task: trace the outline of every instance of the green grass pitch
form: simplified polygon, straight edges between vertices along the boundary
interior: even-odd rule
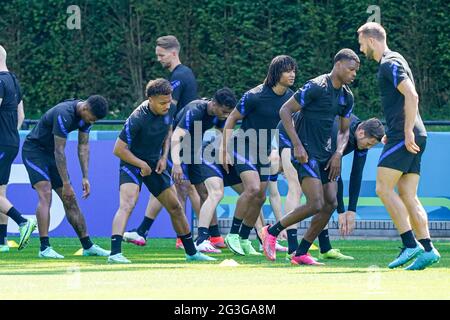
[[[133,263],[129,265],[107,265],[105,257],[85,257],[72,255],[80,248],[79,240],[72,238],[51,238],[51,244],[57,251],[66,257],[62,260],[45,260],[37,258],[38,240],[33,237],[30,244],[22,253],[13,248],[7,253],[0,253],[0,299],[188,299],[293,299],[297,300],[318,299],[450,299],[450,241],[436,241],[435,246],[442,255],[441,262],[423,271],[389,270],[386,265],[398,255],[400,241],[363,240],[346,240],[332,241],[333,246],[345,253],[355,257],[356,261],[325,261],[326,265],[319,267],[293,266],[284,260],[284,253],[279,253],[276,262],[271,262],[262,257],[240,257],[234,255],[227,249],[217,256],[219,262],[199,263],[187,263],[184,258],[184,250],[175,249],[175,239],[151,239],[145,248],[124,243],[123,252]],[[224,259],[233,259],[240,265],[235,267],[219,266]],[[109,250],[109,238],[95,238],[96,243]],[[310,251],[317,258],[318,251]]]

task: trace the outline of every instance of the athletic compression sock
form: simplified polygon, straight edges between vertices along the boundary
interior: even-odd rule
[[[2,225],[4,224],[0,225],[0,245],[5,245],[6,243],[7,229],[7,225],[5,224],[6,225]]]
[[[332,249],[332,247],[329,238],[328,229],[324,229],[319,235],[318,237],[319,241],[320,253],[325,253]]]
[[[21,213],[17,211],[14,207],[10,207],[12,208],[5,214],[9,217],[16,222],[19,226],[24,223],[28,222],[27,221],[26,219],[22,217]]]
[[[146,238],[146,235],[151,227],[154,221],[155,220],[147,217],[145,215],[144,218],[140,225],[137,229],[136,232],[141,236],[145,238]]]
[[[282,226],[280,222],[277,222],[277,223],[268,229],[268,233],[276,237],[281,233],[281,231],[285,229],[286,228]]]
[[[289,229],[285,232],[287,232],[288,248],[288,253],[291,254],[296,251],[299,245],[298,243],[297,234],[297,229]]]
[[[116,254],[121,253],[121,246],[123,238],[121,235],[112,235],[111,240],[111,252],[110,254],[111,256]]]
[[[431,241],[431,239],[427,238],[425,239],[418,240],[422,245],[424,248],[426,252],[428,252],[432,251],[433,247],[433,245]]]
[[[235,217],[233,217],[232,225],[230,230],[230,234],[239,234],[239,232],[242,222],[244,221]]]
[[[83,248],[84,249],[86,250],[92,247],[93,245],[92,241],[91,241],[89,236],[82,238],[80,238],[80,241]]]
[[[190,255],[191,256],[197,253],[193,240],[192,235],[193,234],[189,233],[185,235],[179,236],[178,234],[177,237],[181,239],[182,242],[185,249],[186,254]]]
[[[295,255],[298,256],[304,255],[308,253],[310,246],[311,248],[312,243],[309,242],[304,239],[302,239],[300,244],[297,250]]]
[[[241,228],[239,234],[240,238],[244,240],[248,239],[250,233],[253,228],[253,227],[248,226],[243,223],[242,222]]]
[[[51,246],[49,241],[49,237],[48,236],[46,237],[40,237],[40,250],[41,252],[45,250],[46,248]]]
[[[200,244],[204,241],[208,239],[210,235],[209,234],[208,228],[204,227],[199,227],[198,230],[198,237],[196,241],[197,246],[198,245]]]
[[[209,235],[212,237],[219,237],[221,236],[220,232],[219,227],[218,225],[211,225],[209,228]]]
[[[400,235],[403,243],[404,247],[409,248],[415,248],[417,244],[416,243],[412,230],[410,230]]]

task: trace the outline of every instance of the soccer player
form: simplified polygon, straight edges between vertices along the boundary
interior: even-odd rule
[[[24,112],[21,89],[18,81],[15,75],[8,70],[6,63],[7,54],[4,48],[0,45],[0,252],[6,252],[10,250],[6,240],[8,216],[14,220],[19,226],[20,237],[18,250],[23,250],[28,243],[30,237],[36,226],[36,221],[34,218],[26,219],[21,214],[9,201],[6,197],[6,190],[9,179],[12,164],[19,151],[19,131],[24,119]]]
[[[225,171],[234,170],[238,173],[243,183],[244,190],[238,199],[231,229],[224,241],[235,254],[242,255],[262,255],[252,247],[248,237],[259,216],[261,208],[266,198],[266,190],[270,174],[270,166],[269,157],[271,150],[271,145],[275,129],[280,119],[279,112],[282,105],[292,96],[293,92],[289,88],[294,82],[297,65],[294,59],[285,55],[276,57],[271,61],[266,78],[263,83],[245,93],[226,121],[220,153]],[[232,130],[238,120],[242,120],[242,126],[232,138],[234,146],[232,151],[233,157],[233,167],[229,168],[230,162],[227,149]]]
[[[362,176],[367,156],[368,150],[375,145],[380,142],[384,134],[384,127],[380,120],[373,118],[363,121],[352,114],[350,118],[350,130],[348,143],[344,151],[343,157],[353,152],[353,157],[352,168],[350,176],[349,201],[348,211],[345,211],[343,199],[343,184],[342,179],[338,179],[337,205],[337,211],[339,215],[339,227],[341,235],[348,235],[354,230],[356,210],[362,180]],[[288,181],[289,192],[294,192],[293,199],[300,199],[301,193],[301,189],[296,173],[294,176],[295,169],[291,161],[291,151],[292,145],[283,126],[281,120],[278,126],[280,145],[284,167]],[[327,225],[318,236],[320,249],[319,259],[353,260],[353,257],[344,255],[337,249],[333,249],[329,239]],[[288,255],[292,254],[298,248],[297,233],[297,228],[288,230]],[[338,132],[339,118],[336,118],[333,125],[332,138],[332,149],[336,150],[336,140]],[[301,113],[297,112],[293,117],[294,127]]]
[[[65,149],[68,136],[71,131],[78,130],[78,155],[82,174],[83,200],[90,196],[90,183],[88,177],[89,147],[89,132],[94,122],[105,117],[108,110],[108,103],[102,96],[92,95],[85,101],[74,99],[64,101],[47,111],[27,136],[22,149],[22,158],[29,176],[31,184],[38,194],[39,200],[36,213],[41,244],[39,254],[39,258],[49,258],[60,259],[65,258],[51,247],[48,234],[50,215],[50,208],[53,188],[62,200],[67,218],[79,237],[83,250],[83,256],[106,256],[110,253],[92,242],[88,234],[85,219],[79,208],[73,188],[68,173]]]
[[[148,189],[166,209],[170,215],[174,229],[183,243],[188,261],[203,261],[215,259],[202,254],[196,250],[187,220],[182,207],[177,198],[176,191],[166,167],[172,129],[173,117],[177,108],[171,102],[172,87],[166,79],[157,79],[149,82],[146,88],[146,93],[148,100],[144,101],[128,118],[117,140],[113,151],[116,156],[120,158],[120,205],[113,221],[111,243],[111,253],[107,261],[111,263],[131,263],[128,259],[124,257],[121,251],[122,236],[129,217],[138,199],[142,182]]]
[[[223,196],[223,179],[217,176],[219,173],[213,164],[214,160],[211,155],[204,157],[203,152],[203,136],[206,130],[216,127],[219,131],[223,128],[225,121],[233,109],[237,102],[235,96],[231,90],[226,87],[217,91],[213,99],[208,101],[202,100],[196,100],[188,104],[182,112],[172,138],[171,151],[173,163],[172,174],[175,181],[179,183],[183,180],[183,175],[187,176],[190,183],[194,185],[198,191],[207,188],[207,197],[202,199],[202,205],[199,213],[198,236],[196,243],[198,250],[203,252],[220,253],[220,249],[216,248],[211,244],[209,230],[213,217],[215,217],[215,209],[219,203]],[[186,174],[183,174],[182,163],[186,165]],[[183,159],[180,158],[180,151],[183,151]],[[181,149],[181,140],[183,138],[183,148]]]
[[[156,41],[156,45],[155,52],[158,60],[162,66],[170,71],[170,75],[169,80],[173,88],[172,99],[172,103],[177,107],[175,117],[189,102],[198,99],[197,86],[197,81],[191,69],[185,65],[181,63],[179,55],[181,47],[179,42],[175,36],[170,35],[159,37]],[[144,218],[142,222],[138,228],[124,234],[124,240],[140,245],[146,245],[146,240],[145,235],[148,231],[163,207],[154,196],[150,195]],[[200,198],[195,188],[187,181],[176,184],[178,198],[185,209],[186,201],[188,195],[195,212],[198,214],[200,210]],[[181,240],[177,238],[176,247],[182,249],[183,247]]]
[[[174,159],[169,154],[168,164],[170,169],[170,173],[174,176],[180,203],[184,200],[180,198],[179,186],[186,183],[195,185],[196,190],[203,189],[203,177],[211,169],[202,162],[200,157],[201,153],[203,136],[206,131],[214,127],[221,130],[227,117],[236,103],[236,99],[233,92],[228,88],[224,88],[217,91],[212,99],[195,100],[186,105],[176,117],[174,124],[176,127],[172,137],[173,143],[171,145],[178,149],[174,150]],[[142,223],[138,228],[124,233],[124,240],[139,245],[144,245],[146,242],[146,236],[153,223],[155,217],[150,217],[146,214]],[[215,237],[217,242],[218,237],[222,238],[219,232],[216,215],[214,213],[215,205],[211,216],[209,216],[209,204],[206,208],[202,203],[202,209],[196,211],[200,213],[204,210],[208,215],[202,221],[208,220],[208,226],[207,230],[208,238]],[[189,139],[187,139],[184,145],[189,141],[190,150],[185,150],[190,157],[182,157],[186,161],[181,161],[179,156],[179,140],[185,137],[189,133]],[[217,252],[219,251],[208,241],[198,249],[203,252]],[[213,199],[207,195],[201,200],[210,203]],[[197,160],[196,164],[193,159]],[[211,220],[213,222],[210,227]]]
[[[383,108],[387,127],[384,147],[378,163],[376,191],[390,215],[402,239],[403,247],[398,257],[389,264],[389,268],[399,267],[416,258],[405,270],[422,270],[440,260],[440,254],[432,244],[429,231],[427,214],[417,196],[417,189],[419,184],[421,159],[426,146],[427,134],[419,112],[418,104],[419,100],[411,70],[405,58],[400,54],[388,48],[386,40],[386,32],[380,24],[374,23],[366,23],[358,29],[358,37],[360,48],[367,58],[375,60],[379,63],[378,80]],[[398,194],[393,190],[396,186],[398,190]]]
[[[331,215],[337,206],[337,180],[340,174],[341,166],[341,159],[348,142],[350,118],[353,106],[353,94],[347,85],[353,81],[360,64],[358,56],[351,49],[342,49],[334,56],[334,65],[331,73],[322,75],[309,81],[291,98],[284,104],[280,111],[280,116],[284,127],[293,147],[294,166],[297,170],[302,189],[306,197],[306,203],[298,207],[286,215],[274,225],[263,228],[263,241],[264,253],[269,260],[275,260],[276,256],[275,244],[276,238],[282,230],[307,218],[313,216],[311,223],[290,263],[297,264],[320,265],[307,253],[312,243],[328,222]],[[331,140],[333,123],[338,114],[340,116],[336,150],[333,154]],[[302,112],[295,129],[292,121],[292,114],[298,111]]]

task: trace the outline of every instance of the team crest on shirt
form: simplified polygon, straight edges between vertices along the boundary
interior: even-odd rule
[[[315,168],[317,165],[317,161],[315,159],[311,159],[310,158],[309,163],[312,168]]]
[[[339,100],[339,104],[342,105],[346,105],[345,97],[342,93],[342,95],[340,95]]]
[[[331,141],[331,137],[330,137],[327,142],[326,148],[324,149],[328,152],[331,152],[331,143],[332,145]]]
[[[169,125],[170,121],[170,115],[168,114],[164,116],[164,124]]]

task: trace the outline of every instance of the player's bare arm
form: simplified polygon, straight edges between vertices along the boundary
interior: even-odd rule
[[[404,129],[405,139],[405,145],[408,151],[415,154],[419,152],[420,150],[419,146],[415,143],[415,138],[413,130],[418,107],[419,98],[413,83],[410,79],[405,79],[398,85],[397,89],[404,95],[405,99],[404,107],[405,119],[405,125]]]

